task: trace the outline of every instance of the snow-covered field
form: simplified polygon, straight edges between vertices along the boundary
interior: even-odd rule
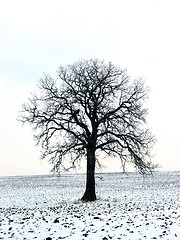
[[[114,239],[129,239],[133,240],[140,239],[167,239],[171,240],[175,239],[180,240],[180,172],[158,172],[153,175],[145,178],[135,173],[122,174],[122,173],[96,174],[96,188],[98,200],[95,202],[83,203],[78,200],[82,196],[85,189],[85,174],[79,174],[63,175],[60,177],[48,176],[0,177],[0,239],[48,239],[71,239],[75,240],[90,239],[99,240]]]

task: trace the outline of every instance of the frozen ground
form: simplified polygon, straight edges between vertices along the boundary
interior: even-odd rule
[[[0,239],[45,239],[49,240],[54,239],[71,239],[75,240],[90,239],[99,240],[120,239],[125,240],[129,239],[133,240],[144,239],[167,239],[171,240],[175,239],[180,240],[180,172],[158,172],[152,177],[144,178],[136,173],[130,173],[127,175],[120,173],[96,174],[97,194],[99,201],[88,203],[83,203],[77,200],[83,195],[85,184],[85,175],[81,174],[63,175],[61,177],[43,176],[9,177],[0,177]]]

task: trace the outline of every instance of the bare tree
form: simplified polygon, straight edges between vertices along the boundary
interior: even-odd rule
[[[58,80],[56,81],[49,76],[44,76],[39,83],[39,90],[37,94],[32,95],[27,104],[23,104],[23,109],[19,116],[19,120],[24,123],[28,123],[32,125],[35,132],[35,137],[37,144],[41,144],[42,150],[42,159],[48,158],[53,167],[53,172],[58,172],[61,167],[67,169],[76,167],[82,159],[86,159],[87,163],[87,171],[86,190],[81,200],[88,201],[93,201],[96,199],[95,188],[95,164],[100,162],[100,153],[103,152],[107,155],[119,158],[124,169],[126,163],[132,163],[136,169],[143,173],[151,172],[156,167],[152,163],[150,157],[150,151],[154,142],[154,137],[146,126],[146,118],[147,110],[143,106],[149,90],[145,87],[142,78],[131,83],[130,79],[125,70],[121,69],[110,62],[107,64],[103,61],[92,59],[87,61],[80,61],[74,64],[65,67],[60,66],[58,72]]]

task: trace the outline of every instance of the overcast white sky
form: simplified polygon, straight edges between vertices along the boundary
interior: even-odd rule
[[[51,166],[39,160],[40,154],[40,149],[34,146],[33,134],[30,128],[26,126],[22,127],[20,123],[16,121],[17,116],[23,102],[27,101],[28,95],[36,89],[37,81],[46,73],[56,78],[56,71],[59,65],[70,64],[82,59],[97,58],[107,60],[127,69],[132,79],[143,76],[147,84],[152,89],[148,103],[149,113],[148,118],[149,124],[158,141],[153,151],[155,155],[154,161],[162,166],[161,170],[180,170],[180,104],[180,16],[180,0],[174,0],[70,0],[35,0],[28,1],[12,0],[0,0],[0,6],[0,175],[43,174],[49,173]],[[108,162],[106,171],[121,171],[119,162]]]

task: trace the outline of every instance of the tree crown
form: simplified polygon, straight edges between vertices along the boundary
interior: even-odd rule
[[[49,161],[53,164],[53,171],[58,171],[61,165],[66,168],[68,161],[73,168],[86,154],[90,147],[97,156],[102,151],[109,156],[115,156],[120,158],[123,168],[126,162],[131,162],[140,172],[144,173],[151,170],[155,167],[150,160],[150,151],[154,142],[154,137],[151,132],[146,126],[146,119],[147,109],[142,106],[148,94],[149,89],[145,87],[143,79],[137,80],[131,83],[130,78],[125,71],[111,63],[106,64],[104,61],[100,61],[96,59],[78,62],[72,65],[65,66],[60,66],[58,70],[58,81],[53,80],[49,75],[45,75],[39,82],[39,92],[30,98],[28,103],[23,105],[23,110],[19,118],[23,123],[30,123],[35,131],[35,137],[37,144],[41,144],[42,150],[42,159],[49,157]],[[99,160],[96,156],[97,162]]]

